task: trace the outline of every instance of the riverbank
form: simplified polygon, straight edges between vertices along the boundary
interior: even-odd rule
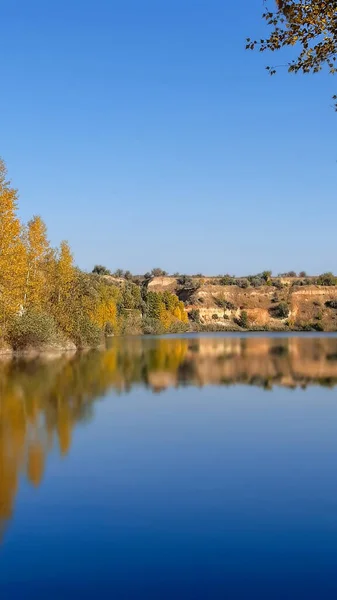
[[[180,339],[184,340],[193,339],[198,339],[199,335],[205,338],[212,338],[212,335],[216,336],[214,339],[224,338],[229,340],[234,337],[238,339],[253,339],[256,337],[263,337],[263,333],[270,336],[271,334],[273,339],[290,337],[294,338],[298,337],[307,339],[331,337],[337,336],[337,331],[331,331],[321,332],[314,329],[310,330],[270,329],[258,327],[251,329],[243,329],[238,327],[228,328],[214,327],[210,328],[205,327],[193,328],[181,333],[169,333],[157,335],[147,334],[141,334],[113,336],[117,345],[128,340],[143,340],[152,339],[161,340]],[[76,355],[82,355],[95,350],[104,351],[110,347],[108,338],[99,345],[77,348],[72,342],[62,345],[58,344],[32,347],[18,350],[7,346],[0,347],[0,362],[11,360],[20,359],[28,360],[43,359],[43,361],[55,360],[63,356],[72,357]]]

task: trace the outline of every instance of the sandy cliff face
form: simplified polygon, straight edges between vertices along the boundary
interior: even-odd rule
[[[224,329],[232,329],[241,318],[243,310],[247,313],[249,328],[265,328],[276,330],[309,328],[327,331],[337,331],[337,309],[330,308],[327,303],[333,300],[337,301],[337,287],[325,287],[314,285],[299,287],[280,282],[282,287],[268,285],[258,288],[249,287],[245,289],[235,286],[223,286],[215,283],[210,278],[194,278],[186,285],[180,285],[177,279],[170,277],[159,277],[152,280],[147,288],[152,291],[164,291],[168,290],[177,294],[185,303],[188,311],[198,310],[201,324],[206,326],[211,324],[216,325]],[[280,304],[287,305],[289,313],[285,318],[278,315],[278,308]]]

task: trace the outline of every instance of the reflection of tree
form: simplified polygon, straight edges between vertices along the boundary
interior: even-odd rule
[[[202,338],[186,338],[181,339],[165,338],[114,338],[105,352],[95,351],[48,360],[17,360],[0,363],[0,538],[6,522],[11,517],[20,474],[25,474],[33,486],[38,487],[42,481],[48,454],[57,446],[61,455],[66,456],[70,450],[75,424],[90,420],[94,409],[93,402],[113,388],[118,393],[126,392],[136,385],[144,385],[157,392],[171,386],[191,384],[196,385],[228,385],[236,383],[255,385],[270,389],[275,385],[292,387],[316,384],[332,386],[337,384],[337,338],[251,338],[241,339],[237,337]]]
[[[30,482],[36,487],[38,487],[41,481],[43,476],[44,464],[44,449],[40,441],[36,441],[30,445],[28,449],[27,464],[27,474]]]

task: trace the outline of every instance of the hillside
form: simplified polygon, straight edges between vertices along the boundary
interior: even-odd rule
[[[337,331],[337,286],[312,284],[308,279],[304,284],[300,278],[275,278],[260,287],[240,287],[240,285],[220,285],[220,278],[201,278],[196,277],[186,278],[185,282],[173,277],[155,277],[148,284],[148,290],[158,292],[169,291],[176,294],[184,302],[191,321],[203,328],[231,329],[242,328],[247,329],[296,330]]]

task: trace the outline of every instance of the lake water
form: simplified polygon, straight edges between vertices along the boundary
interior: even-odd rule
[[[308,336],[195,336],[156,338],[113,338],[105,352],[0,362],[0,600],[90,598],[145,599],[337,599],[337,337]]]

